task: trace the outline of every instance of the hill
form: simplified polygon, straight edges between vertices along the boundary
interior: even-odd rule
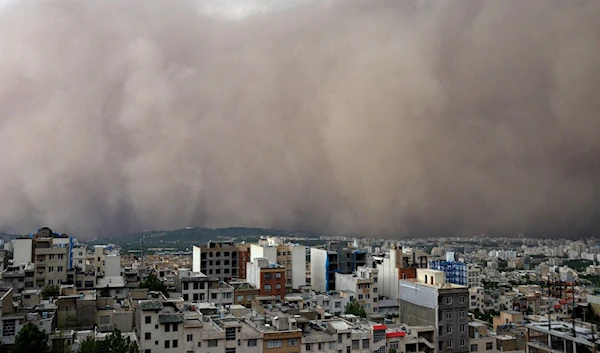
[[[111,243],[119,246],[124,250],[136,250],[140,248],[142,237],[144,237],[144,248],[149,249],[155,248],[181,250],[191,250],[192,246],[204,244],[209,241],[220,241],[229,240],[237,242],[255,242],[262,236],[272,236],[292,238],[296,241],[303,243],[307,242],[312,243],[318,239],[319,234],[313,232],[299,231],[288,231],[271,229],[255,228],[231,227],[229,228],[188,228],[173,230],[168,230],[152,231],[95,239],[89,242],[90,245]]]

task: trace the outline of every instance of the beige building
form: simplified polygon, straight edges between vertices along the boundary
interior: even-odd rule
[[[469,338],[470,352],[496,352],[496,340],[495,336],[490,336],[488,332],[488,328],[486,323],[478,320],[470,321],[468,325],[469,331]]]
[[[349,298],[350,302],[353,299],[357,300],[359,304],[361,304],[367,314],[371,314],[378,313],[378,270],[376,269],[365,267],[359,267],[354,274],[335,274],[336,286],[337,291],[347,293],[353,298]]]

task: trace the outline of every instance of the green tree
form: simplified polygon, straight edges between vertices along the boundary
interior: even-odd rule
[[[53,339],[51,352],[54,353],[71,353],[73,352],[70,345],[65,337],[64,338],[63,332],[60,332],[57,338]]]
[[[35,325],[31,323],[27,323],[19,332],[16,336],[14,345],[12,348],[12,352],[28,352],[45,353],[49,353],[50,351],[48,344],[48,334],[41,330]]]
[[[97,351],[97,345],[95,340],[91,337],[87,337],[84,341],[81,342],[79,349],[79,353],[96,353]]]
[[[154,273],[150,273],[147,278],[142,281],[141,282],[139,287],[142,288],[146,288],[150,291],[159,291],[163,293],[167,298],[168,296],[168,289],[166,285],[161,281],[158,278]]]
[[[60,287],[57,285],[54,285],[50,286],[46,286],[42,291],[42,295],[44,299],[47,299],[51,297],[57,298],[59,296],[60,292]]]
[[[100,297],[101,297],[105,298],[110,297],[110,294],[108,286],[106,288],[102,288],[100,291]]]
[[[349,302],[348,302],[345,307],[345,314],[350,314],[364,318],[365,316],[366,318],[366,313],[362,305],[359,304],[357,300],[353,300]]]

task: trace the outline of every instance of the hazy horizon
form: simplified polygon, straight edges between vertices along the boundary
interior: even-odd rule
[[[592,0],[467,0],[458,2],[450,0],[325,0],[267,1],[211,0],[145,1],[1,0],[0,13],[0,232],[26,234],[44,226],[89,238],[156,229],[239,226],[305,230],[337,235],[396,237],[472,235],[486,233],[510,236],[584,237],[597,234],[600,229],[600,60],[600,2]]]

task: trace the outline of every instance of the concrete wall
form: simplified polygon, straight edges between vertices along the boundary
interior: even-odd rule
[[[195,272],[201,272],[200,264],[201,258],[201,251],[200,247],[196,246],[194,246],[193,249],[193,258],[192,271]]]
[[[430,308],[422,306],[405,301],[404,302],[401,298],[400,303],[400,322],[404,323],[411,326],[432,326],[436,327],[436,320],[437,312],[434,308]]]
[[[32,249],[33,243],[31,238],[17,239],[13,240],[14,248],[14,252],[13,256],[14,264],[17,265],[23,263],[29,263],[33,262],[32,259]]]
[[[105,258],[105,276],[108,277],[117,277],[121,276],[121,258],[119,255],[111,254],[112,255],[107,255]]]
[[[299,287],[306,285],[306,246],[291,246],[292,258],[292,285],[293,289],[299,289]]]
[[[322,249],[311,248],[311,286],[317,291],[323,292],[326,291],[326,284],[327,278],[326,273],[327,251]]]

